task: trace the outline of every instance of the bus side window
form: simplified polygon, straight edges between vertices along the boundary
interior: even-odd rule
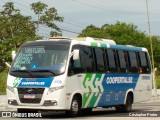
[[[120,69],[121,74],[122,73],[127,73],[128,69],[127,71],[127,62],[126,64],[127,60],[126,62],[125,52],[121,50],[118,50],[118,57]]]
[[[105,55],[103,54],[105,54],[103,49],[101,48],[97,48],[99,47],[95,48],[92,49],[94,49],[95,57],[96,68],[96,72],[104,73],[105,71],[105,64],[104,59],[105,61]]]
[[[91,47],[85,46],[81,46],[81,50],[80,54],[82,67],[84,73],[88,73],[86,72],[93,73],[94,71],[94,62],[93,55]]]
[[[141,69],[141,73],[150,73],[150,66],[148,58],[147,53],[143,52],[139,52],[140,64]]]
[[[82,68],[80,58],[79,56],[79,59],[75,60],[73,60],[73,55],[70,60],[68,72],[68,76],[74,75],[75,74],[82,73]],[[79,49],[79,45],[75,45],[72,47],[72,51],[75,49]]]
[[[132,51],[130,51],[128,52],[129,62],[129,72],[132,73],[138,73],[138,65],[136,52]]]
[[[108,72],[112,72],[111,73],[117,72],[116,63],[115,59],[114,50],[110,49],[109,50],[108,48],[106,53],[108,54],[106,55],[108,60],[107,59],[108,63]]]
[[[147,67],[148,71],[147,69],[148,73],[151,73],[151,64],[150,60],[149,55],[146,51],[145,53],[147,62],[147,65],[148,69]]]

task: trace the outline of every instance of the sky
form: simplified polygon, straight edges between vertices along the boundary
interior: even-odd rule
[[[0,0],[0,10],[3,10],[3,5],[7,2],[14,2],[16,8],[20,9],[23,14],[27,16],[32,16],[35,20],[37,16],[31,11],[31,7],[30,4],[36,2],[40,1],[48,5],[48,8],[52,7],[56,8],[59,15],[59,16],[64,17],[64,22],[62,23],[56,23],[59,28],[63,29],[62,34],[63,36],[68,37],[76,37],[87,26],[92,24],[98,27],[100,27],[105,24],[115,24],[117,21],[129,23],[132,23],[137,26],[139,31],[146,32],[147,35],[148,33],[148,22],[147,15],[146,0]],[[149,15],[150,21],[151,31],[151,35],[156,35],[160,36],[160,9],[159,4],[160,6],[160,0],[147,0],[148,2]],[[49,32],[51,31],[47,27],[41,26],[39,31],[38,34],[45,37],[49,37]]]

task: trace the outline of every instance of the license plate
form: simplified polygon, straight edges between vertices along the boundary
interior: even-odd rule
[[[34,99],[35,98],[35,94],[26,94],[25,93],[24,98],[29,99]]]

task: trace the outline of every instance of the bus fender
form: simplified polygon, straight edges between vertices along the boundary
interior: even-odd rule
[[[134,92],[132,87],[131,89],[129,89],[127,90],[125,95],[124,104],[126,103],[126,99],[129,92],[132,92],[133,94],[133,98],[134,96]]]
[[[81,96],[82,99],[82,91],[81,90],[77,90],[72,93],[71,94],[69,98],[69,103],[66,104],[66,107],[70,109],[71,103],[74,96],[77,95]],[[82,101],[81,100],[81,102],[82,102]]]

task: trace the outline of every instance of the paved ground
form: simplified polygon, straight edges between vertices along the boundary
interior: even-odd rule
[[[117,113],[114,108],[106,109],[98,108],[93,110],[93,112],[79,115],[78,117],[74,118],[70,118],[66,116],[64,112],[53,112],[43,113],[43,118],[23,118],[23,120],[33,120],[37,119],[40,120],[47,119],[45,120],[56,119],[74,119],[79,120],[84,119],[89,120],[87,119],[102,120],[106,120],[104,119],[110,120],[114,119],[115,120],[134,120],[145,119],[143,120],[151,119],[158,120],[160,117],[160,100],[159,98],[155,98],[151,100],[151,101],[139,103],[133,105],[133,111],[129,113]],[[11,118],[3,118],[5,117],[1,118],[0,119],[5,120],[21,120],[22,118],[13,117]],[[155,116],[159,115],[158,116],[158,117]],[[146,117],[147,116],[149,117]]]

